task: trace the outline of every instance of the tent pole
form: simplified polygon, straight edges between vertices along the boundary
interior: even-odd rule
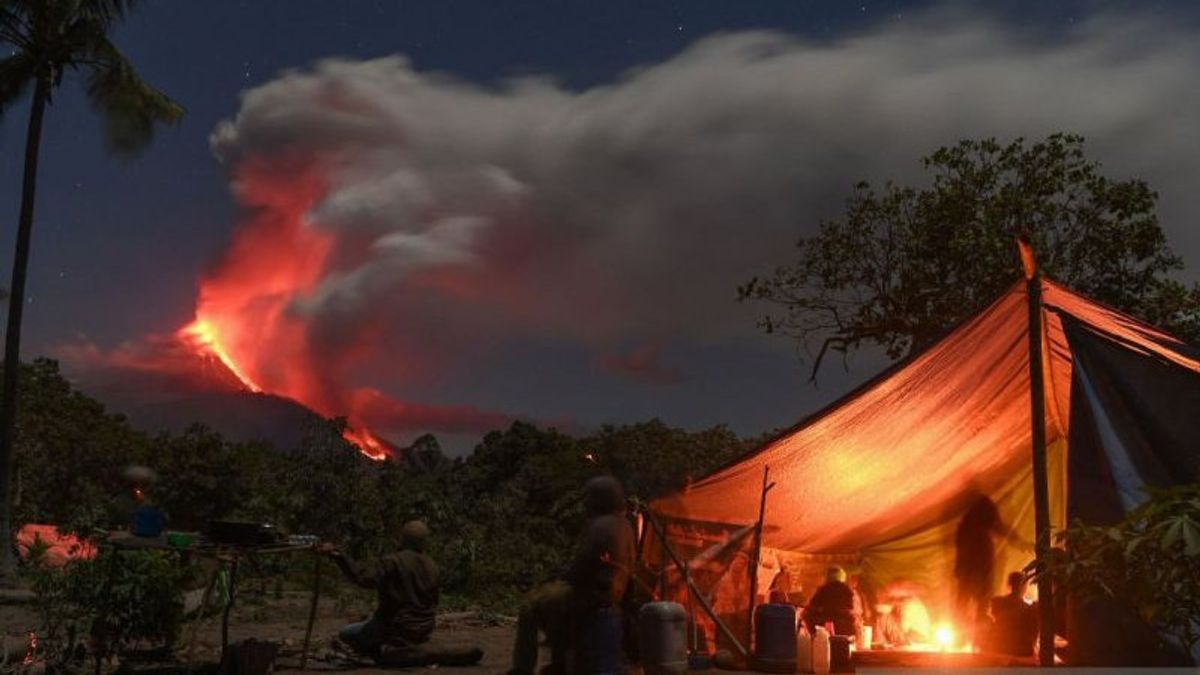
[[[1029,369],[1031,384],[1031,423],[1036,541],[1036,562],[1039,615],[1039,664],[1044,667],[1054,666],[1054,614],[1051,581],[1045,573],[1045,564],[1050,547],[1050,531],[1045,412],[1045,393],[1042,350],[1043,338],[1041,288],[1041,277],[1035,265],[1026,264],[1029,337]]]
[[[767,493],[775,484],[769,484],[769,466],[764,466],[762,488],[760,496],[760,508],[755,527],[753,556],[749,570],[750,580],[749,615],[749,634],[748,646],[753,645],[754,619],[758,590],[758,569],[761,562],[762,534],[764,522]]]
[[[671,547],[664,528],[654,515],[646,506],[642,505],[640,509],[655,532],[658,536],[664,551],[679,571],[686,587],[700,604],[702,608],[716,626],[745,658],[749,655],[747,650],[718,615],[715,609],[691,579],[688,567],[678,556]],[[665,600],[665,579],[663,585],[664,591],[661,595]]]

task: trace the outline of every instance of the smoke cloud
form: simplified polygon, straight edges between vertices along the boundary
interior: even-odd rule
[[[987,17],[939,11],[835,41],[816,43],[764,31],[708,37],[663,63],[637,68],[613,83],[577,92],[537,76],[487,86],[417,69],[402,56],[366,61],[329,60],[245,92],[239,113],[212,133],[211,144],[245,213],[228,252],[204,282],[198,309],[228,318],[236,356],[267,390],[319,392],[320,409],[350,411],[365,395],[376,415],[411,410],[434,430],[490,425],[519,410],[487,411],[449,405],[444,412],[389,399],[380,391],[416,390],[445,372],[501,358],[509,346],[530,340],[572,343],[603,365],[595,377],[629,377],[686,387],[684,374],[655,364],[672,344],[714,342],[754,333],[755,308],[735,303],[736,285],[787,260],[793,241],[839,211],[854,181],[918,181],[918,157],[965,137],[1040,137],[1056,131],[1082,132],[1111,175],[1144,177],[1160,190],[1162,219],[1173,244],[1193,265],[1200,261],[1200,235],[1185,218],[1200,206],[1193,184],[1199,175],[1200,44],[1181,28],[1139,16],[1100,16],[1051,41]]]

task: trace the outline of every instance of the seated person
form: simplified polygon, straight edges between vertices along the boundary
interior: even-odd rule
[[[539,630],[545,634],[551,650],[551,661],[542,672],[556,673],[569,671],[568,654],[573,646],[575,626],[582,617],[601,608],[621,606],[634,564],[635,538],[625,512],[625,497],[620,485],[611,475],[592,478],[585,486],[584,505],[589,519],[582,544],[571,565],[562,579],[543,584],[532,592],[520,613],[515,637],[511,675],[532,675],[537,665]]]
[[[393,665],[415,665],[476,663],[483,655],[478,649],[440,650],[426,648],[435,627],[436,610],[439,598],[439,575],[436,563],[423,551],[430,531],[423,521],[410,521],[402,527],[400,551],[383,556],[372,564],[359,564],[331,545],[319,545],[318,550],[328,554],[351,581],[361,587],[376,590],[378,594],[377,609],[367,620],[342,627],[338,638],[357,653],[383,661],[398,661]]]
[[[846,571],[839,566],[833,566],[827,569],[826,582],[816,590],[804,611],[804,620],[811,630],[832,621],[835,635],[857,635],[858,619],[855,613],[855,593],[846,582]]]
[[[890,647],[896,647],[908,644],[908,639],[903,629],[900,605],[894,605],[890,603],[880,603],[875,606],[876,617],[874,627],[874,642]]]
[[[1026,602],[1025,597],[1028,581],[1023,572],[1013,572],[1008,575],[1009,594],[995,597],[991,601],[991,612],[993,619],[988,646],[989,651],[1009,655],[1026,657],[1033,656],[1034,648],[1038,633],[1038,620],[1036,604]]]

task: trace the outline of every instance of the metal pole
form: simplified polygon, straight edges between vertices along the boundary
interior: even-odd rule
[[[1040,274],[1035,269],[1027,278],[1029,363],[1031,386],[1031,424],[1035,519],[1036,564],[1039,614],[1039,664],[1044,667],[1054,666],[1054,624],[1053,593],[1050,580],[1045,573],[1045,564],[1050,547],[1050,530],[1045,413],[1045,395],[1042,346],[1043,330]]]

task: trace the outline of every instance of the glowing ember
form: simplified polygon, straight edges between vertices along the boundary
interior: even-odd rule
[[[31,665],[34,660],[34,656],[38,647],[38,637],[36,633],[30,632],[28,635],[27,649],[22,662],[26,666]]]

